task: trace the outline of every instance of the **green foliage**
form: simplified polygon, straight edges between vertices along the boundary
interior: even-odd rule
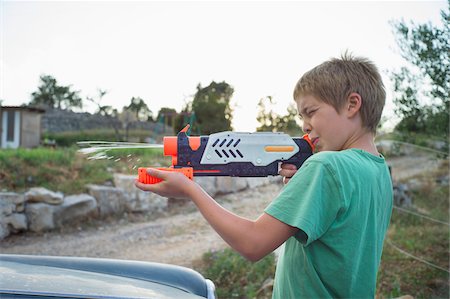
[[[201,134],[209,134],[222,131],[232,130],[231,126],[232,118],[232,110],[230,106],[230,100],[235,90],[226,82],[217,83],[213,81],[209,86],[202,88],[200,84],[197,87],[197,91],[192,102],[191,110],[188,112],[194,112],[196,117],[196,122],[191,128],[194,132],[198,132]]]
[[[167,107],[162,107],[159,111],[156,120],[157,122],[162,123],[165,125],[167,125],[173,127],[175,126],[175,120],[178,114],[175,109]]]
[[[32,99],[29,105],[35,105],[40,106],[42,105],[60,109],[70,109],[74,107],[82,108],[82,99],[78,96],[79,91],[75,91],[71,90],[71,86],[59,86],[55,78],[49,75],[41,75],[40,78],[40,84],[38,87],[38,91],[32,93]]]
[[[55,150],[47,148],[27,149],[20,148],[18,149],[10,149],[0,150],[0,179],[1,185],[11,191],[18,190],[34,186],[53,187],[57,188],[58,184],[63,180],[70,176],[70,170],[73,166],[73,159],[75,151],[73,149],[59,150]]]
[[[136,119],[143,121],[153,121],[153,114],[152,112],[142,98],[138,97],[132,97],[131,102],[126,108],[126,109],[131,111],[135,113]]]
[[[411,67],[403,67],[398,71],[390,73],[394,84],[394,89],[396,93],[394,101],[396,105],[396,114],[402,118],[395,130],[406,132],[411,131],[438,135],[448,140],[449,129],[450,97],[450,21],[449,12],[441,11],[442,21],[442,27],[435,27],[430,24],[415,24],[411,22],[410,26],[401,21],[392,24],[394,28],[398,44],[403,58],[410,63]],[[420,98],[430,99],[430,103],[421,103]]]
[[[449,290],[449,274],[410,257],[401,252],[397,248],[442,268],[448,269],[449,261],[449,226],[445,224],[431,221],[428,219],[409,214],[394,208],[391,219],[391,223],[385,243],[377,283],[377,298],[392,298],[407,294],[412,295],[416,298],[448,298]],[[419,179],[426,182],[423,187],[412,193],[414,206],[408,209],[417,213],[449,224],[449,191],[448,186],[439,186],[434,183],[433,175],[427,174],[425,178]],[[448,164],[444,170],[448,175]]]
[[[234,251],[228,248],[222,251],[210,252],[203,254],[202,265],[198,271],[206,277],[214,282],[216,286],[218,298],[253,298],[257,297],[258,290],[262,287],[265,281],[274,277],[275,269],[275,259],[274,254],[270,254],[263,259],[255,263],[249,262]]]
[[[76,145],[77,142],[82,141],[90,141],[94,140],[99,141],[107,141],[111,142],[122,141],[127,141],[124,134],[119,131],[119,138],[117,138],[117,134],[115,130],[100,129],[98,130],[74,131],[69,132],[53,133],[43,133],[43,140],[54,140],[57,146],[61,146],[68,147]],[[134,140],[137,142],[144,142],[146,137],[150,137],[156,139],[160,138],[156,133],[143,130],[131,130],[128,134],[128,140]]]
[[[32,187],[44,187],[54,191],[60,191],[66,194],[77,194],[85,191],[85,184],[101,184],[112,180],[112,174],[116,172],[128,174],[137,174],[137,167],[166,166],[170,165],[169,159],[164,157],[161,149],[144,148],[140,149],[126,149],[110,150],[105,153],[113,159],[89,160],[89,156],[80,154],[77,147],[62,148],[13,149],[0,150],[0,185],[8,191],[22,192]]]
[[[300,126],[296,123],[297,114],[297,110],[294,104],[290,104],[287,109],[287,115],[280,115],[273,111],[272,107],[276,104],[271,96],[266,97],[261,99],[258,104],[258,111],[257,120],[260,124],[256,131],[283,132],[294,136],[301,134],[302,130]]]

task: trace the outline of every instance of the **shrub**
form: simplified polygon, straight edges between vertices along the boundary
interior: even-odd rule
[[[267,280],[274,278],[275,268],[275,258],[273,253],[267,256],[263,259],[255,263],[248,261],[231,249],[227,248],[226,250],[210,252],[203,254],[202,263],[199,270],[204,276],[215,282],[218,298],[251,298],[260,297],[258,292]],[[271,296],[271,290],[269,295],[265,291],[263,296]]]

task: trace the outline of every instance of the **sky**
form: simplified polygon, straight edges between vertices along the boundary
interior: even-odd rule
[[[156,116],[161,107],[170,107],[180,111],[187,101],[192,99],[199,84],[204,87],[213,82],[227,82],[235,89],[231,103],[234,110],[232,124],[235,131],[254,131],[258,125],[256,118],[258,100],[271,95],[276,103],[275,111],[284,115],[289,104],[293,102],[292,93],[295,84],[303,73],[326,60],[339,56],[347,50],[358,56],[364,56],[374,61],[381,71],[387,92],[387,102],[384,113],[387,128],[395,123],[392,86],[388,74],[406,64],[400,54],[390,21],[441,24],[440,11],[447,8],[447,1],[351,1],[313,1],[225,1],[134,1],[10,1],[0,0],[0,97],[4,105],[12,106],[30,103],[32,93],[38,89],[40,75],[52,75],[60,85],[71,85],[73,90],[79,90],[82,98],[90,97],[97,98],[99,89],[108,91],[101,101],[101,105],[111,105],[120,110],[130,103],[132,97],[141,97]],[[95,112],[94,105],[86,101],[84,111]]]

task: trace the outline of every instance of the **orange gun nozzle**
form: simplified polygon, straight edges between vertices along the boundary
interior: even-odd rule
[[[315,150],[315,146],[312,142],[311,139],[310,139],[308,134],[304,134],[302,138],[306,140],[310,146],[312,150],[313,153]]]
[[[152,176],[147,173],[147,168],[141,167],[138,170],[138,181],[145,184],[154,184],[158,183],[162,181],[162,179],[158,178]],[[188,167],[178,168],[168,167],[170,168],[153,168],[156,169],[166,171],[175,172],[179,172],[183,174],[187,177],[192,180],[193,178],[193,169],[192,167]]]

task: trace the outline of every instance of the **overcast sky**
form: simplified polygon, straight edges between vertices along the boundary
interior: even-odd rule
[[[212,81],[229,83],[235,90],[232,102],[235,111],[233,124],[235,131],[254,131],[257,125],[256,119],[257,105],[260,98],[271,95],[276,100],[278,113],[284,113],[292,98],[293,87],[303,73],[329,58],[338,56],[347,49],[355,54],[371,58],[382,71],[388,94],[385,116],[392,118],[393,112],[391,85],[386,74],[388,70],[398,69],[403,64],[389,20],[400,20],[440,24],[440,10],[446,9],[447,1],[308,2],[300,1],[277,2],[259,1],[198,2],[184,1],[151,1],[129,2],[108,1],[44,2],[38,1],[26,2],[1,0],[0,5],[1,14],[0,95],[4,105],[19,105],[30,102],[30,94],[37,89],[40,74],[55,76],[60,85],[70,85],[83,96],[97,97],[97,89],[109,91],[100,103],[120,109],[130,103],[131,97],[141,97],[155,114],[163,107],[170,107],[180,111],[184,103],[192,98],[198,84],[206,87]],[[94,112],[94,108],[86,102],[86,111]]]

